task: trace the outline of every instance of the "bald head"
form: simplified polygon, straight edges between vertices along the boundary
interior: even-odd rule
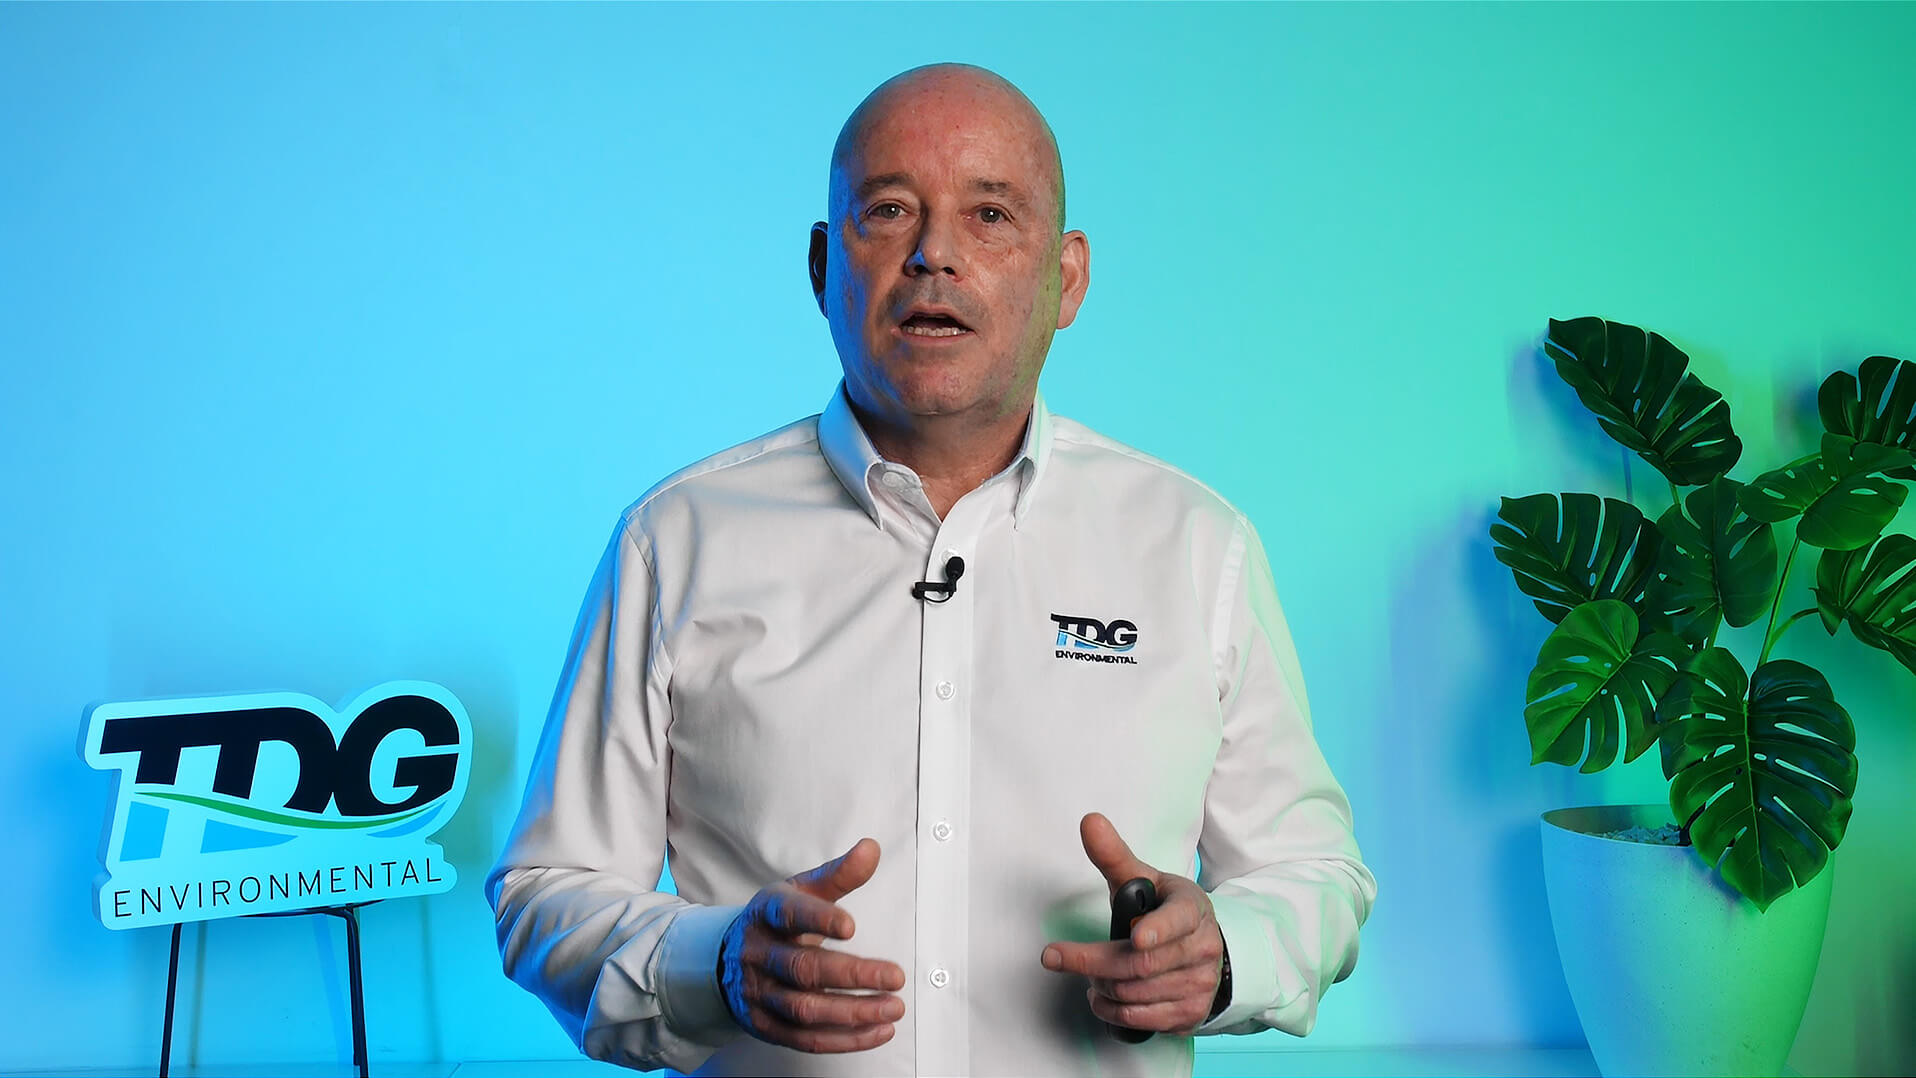
[[[857,106],[843,126],[833,147],[829,185],[832,214],[836,215],[849,199],[848,166],[871,133],[897,114],[917,112],[931,105],[960,105],[971,115],[999,119],[1014,138],[1026,140],[1047,173],[1056,230],[1062,231],[1065,218],[1065,188],[1061,158],[1053,132],[1035,106],[1011,82],[984,68],[966,64],[944,63],[912,68],[882,83]]]

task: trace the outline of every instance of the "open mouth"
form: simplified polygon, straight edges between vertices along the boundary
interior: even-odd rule
[[[900,323],[900,331],[906,335],[923,338],[949,338],[967,336],[973,331],[950,314],[939,312],[913,312]]]

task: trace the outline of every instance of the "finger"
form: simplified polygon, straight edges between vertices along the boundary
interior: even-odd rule
[[[789,882],[806,892],[834,902],[870,880],[881,858],[877,841],[868,837],[860,840],[844,855],[791,878]]]
[[[1094,811],[1081,819],[1081,840],[1087,856],[1105,878],[1112,891],[1131,878],[1142,876],[1152,880],[1155,886],[1159,878],[1156,870],[1136,857],[1108,818]]]
[[[1108,1023],[1133,1029],[1170,1033],[1187,1033],[1202,1025],[1211,1000],[1199,1001],[1193,998],[1172,1002],[1140,1004],[1120,1004],[1108,1000],[1087,990],[1087,999],[1094,1014]]]
[[[1208,899],[1195,883],[1170,874],[1163,874],[1162,879],[1164,901],[1159,907],[1133,922],[1129,939],[1140,949],[1148,949],[1198,931],[1210,916]]]
[[[1123,980],[1091,978],[1091,988],[1096,994],[1114,1003],[1146,1003],[1169,1002],[1196,996],[1213,999],[1217,989],[1218,972],[1216,968],[1202,965],[1184,967],[1143,979]]]
[[[822,1054],[865,1051],[883,1044],[893,1037],[896,1028],[890,1023],[853,1030],[826,1028],[807,1028],[796,1026],[767,1009],[755,1007],[748,1014],[749,1032],[760,1039],[808,1053]]]
[[[759,917],[761,923],[781,935],[794,936],[804,933],[813,933],[839,939],[849,939],[855,932],[855,922],[849,913],[828,900],[791,887],[781,887],[765,891]]]
[[[854,996],[835,993],[798,990],[765,978],[757,983],[755,1005],[769,1010],[791,1026],[805,1028],[827,1028],[852,1031],[896,1022],[904,1016],[904,1002],[897,996]]]
[[[1047,951],[1056,951],[1060,957],[1057,965],[1046,962],[1047,969],[1115,980],[1138,980],[1190,966],[1216,962],[1221,955],[1221,943],[1204,933],[1191,933],[1154,948],[1140,949],[1127,940],[1090,943],[1055,942],[1047,945]]]
[[[857,989],[891,991],[902,989],[905,980],[902,968],[891,962],[866,958],[818,947],[795,946],[768,940],[747,940],[742,957],[743,963],[751,968],[762,970],[784,984],[801,989]]]

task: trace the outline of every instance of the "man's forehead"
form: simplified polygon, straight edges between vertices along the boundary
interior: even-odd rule
[[[873,171],[889,171],[892,158],[941,162],[958,168],[969,162],[999,160],[1023,166],[1043,167],[1047,139],[1041,126],[1010,108],[992,112],[952,100],[901,100],[868,114],[852,133],[845,150],[848,164],[856,162]]]
[[[848,118],[834,147],[832,185],[836,193],[855,198],[881,178],[912,183],[953,180],[988,193],[1034,195],[1048,185],[1054,188],[1062,210],[1062,171],[1052,133],[1041,115],[1016,87],[987,70],[961,65],[934,65],[902,73],[873,91]]]

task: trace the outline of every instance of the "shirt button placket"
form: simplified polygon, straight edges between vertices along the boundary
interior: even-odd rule
[[[972,673],[980,574],[969,564],[948,600],[922,603],[918,811],[928,841],[921,843],[917,860],[917,887],[921,900],[917,909],[916,960],[923,977],[917,1005],[916,1070],[924,1074],[965,1074],[970,1070],[967,988],[959,982],[969,956],[969,852],[960,829],[969,816],[971,760],[969,694],[960,691]],[[943,568],[956,556],[971,562],[976,544],[964,535],[970,514],[962,508],[948,515],[927,554],[923,580],[944,580]]]

